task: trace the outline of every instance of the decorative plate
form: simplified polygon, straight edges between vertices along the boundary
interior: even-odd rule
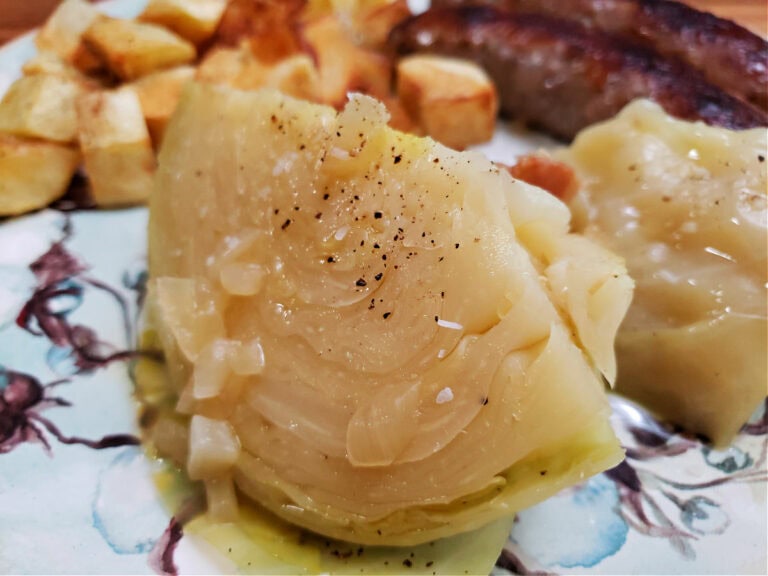
[[[138,447],[135,403],[129,369],[145,277],[147,209],[65,212],[50,210],[0,222],[0,394],[4,403],[0,405],[0,573],[233,573],[235,566],[199,537],[184,535],[161,501],[152,477],[156,466]],[[635,404],[613,396],[613,423],[628,453],[622,465],[519,514],[494,572],[498,574],[763,574],[767,573],[766,454],[768,447],[768,415],[764,404],[728,450],[717,451],[661,426]],[[496,160],[548,144],[547,139],[505,126],[484,150]],[[35,52],[31,34],[0,49],[0,95],[19,74],[22,63]],[[101,4],[112,16],[131,17],[141,10],[143,2],[118,0]]]

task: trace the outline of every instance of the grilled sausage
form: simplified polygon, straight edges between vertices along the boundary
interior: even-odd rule
[[[454,8],[436,8],[406,20],[393,29],[389,39],[390,45],[399,54],[422,52],[442,54],[472,59],[485,68],[498,85],[502,113],[520,118],[563,139],[571,139],[583,127],[614,116],[621,108],[635,98],[647,97],[656,101],[674,116],[737,129],[766,125],[766,117],[762,112],[708,83],[698,71],[676,59],[663,57],[647,47],[612,36],[597,30],[587,30],[576,23],[538,14],[522,14],[501,10],[488,6],[469,6]]]
[[[647,44],[662,54],[679,58],[702,72],[710,83],[761,108],[764,112],[768,110],[768,42],[732,21],[726,20],[675,1],[662,0],[433,0],[432,6],[451,6],[482,3],[522,13],[538,13],[577,21],[583,25]]]

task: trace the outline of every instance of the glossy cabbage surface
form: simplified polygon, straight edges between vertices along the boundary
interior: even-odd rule
[[[455,152],[432,141],[388,129],[384,107],[368,97],[354,96],[342,113],[268,91],[244,92],[191,84],[165,137],[150,213],[151,312],[158,329],[189,441],[185,459],[191,477],[205,481],[209,504],[225,515],[234,495],[228,483],[287,521],[338,539],[369,544],[409,545],[472,530],[538,501],[560,489],[616,464],[623,457],[607,420],[609,411],[600,374],[614,378],[613,337],[631,298],[632,286],[620,259],[591,242],[568,234],[569,211],[543,191],[511,179],[479,154]]]
[[[718,444],[727,444],[768,393],[766,325],[768,225],[766,169],[766,129],[737,132],[676,120],[648,101],[638,101],[614,119],[583,131],[561,158],[575,167],[584,187],[574,204],[576,228],[624,257],[636,285],[635,298],[617,339],[618,373],[617,390],[636,399],[672,421],[707,436]]]

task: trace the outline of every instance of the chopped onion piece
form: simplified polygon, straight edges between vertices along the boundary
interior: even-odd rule
[[[205,480],[205,488],[208,513],[214,521],[227,522],[235,521],[238,516],[238,503],[233,481],[231,475],[224,476]]]
[[[193,380],[193,398],[198,399],[210,398],[217,396],[225,385],[230,372],[228,357],[233,344],[223,339],[215,339],[202,349],[194,365]]]
[[[252,339],[232,348],[229,359],[230,366],[233,372],[238,375],[244,376],[261,374],[265,365],[265,358],[263,349],[258,339]]]
[[[202,416],[196,415],[191,418],[189,455],[187,466],[188,473],[191,479],[196,480],[210,478],[223,474],[233,466],[236,461],[240,451],[240,442],[227,422],[212,419]]]

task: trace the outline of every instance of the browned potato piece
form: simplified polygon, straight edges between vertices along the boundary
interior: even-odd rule
[[[278,89],[284,93],[295,97],[314,101],[319,100],[321,87],[319,74],[311,58],[303,53],[287,58],[268,69],[264,85]]]
[[[243,89],[253,89],[263,86],[266,72],[266,67],[258,62],[246,48],[217,47],[207,53],[203,60],[197,68],[196,79],[202,82],[217,84],[222,84]]]
[[[78,80],[85,77],[74,66],[60,57],[57,53],[50,51],[39,51],[24,63],[22,69],[23,75],[35,75],[39,74],[48,75],[56,75]]]
[[[391,66],[389,59],[381,54],[356,45],[345,32],[340,22],[334,16],[325,16],[306,24],[303,31],[304,38],[316,54],[319,70],[322,102],[341,108],[347,100],[347,93],[351,91],[361,92],[383,99],[390,95]]]
[[[64,60],[54,52],[42,51],[38,51],[34,56],[25,62],[22,68],[23,74],[27,76],[42,75],[51,75],[58,76],[75,81],[84,89],[94,89],[104,87],[103,81],[110,82],[110,78],[101,77],[98,73],[101,69],[95,75],[93,70],[88,75],[78,68],[77,55],[71,63]]]
[[[93,22],[101,17],[95,8],[89,3],[84,0],[64,0],[51,15],[40,30],[35,41],[39,50],[53,52],[59,55],[62,59],[70,61],[75,54],[81,42],[82,35]]]
[[[579,190],[579,183],[573,168],[566,163],[553,159],[547,152],[536,152],[519,157],[514,165],[495,164],[507,170],[513,177],[543,189],[567,204],[572,200]]]
[[[445,145],[458,149],[490,140],[493,134],[498,107],[498,99],[495,87],[484,71],[473,62],[438,56],[419,55],[403,58],[397,65],[397,91],[406,110],[419,123],[426,133]]]
[[[398,130],[416,135],[423,136],[423,132],[421,128],[404,108],[397,96],[384,97],[379,99],[385,106],[390,114],[390,118],[388,125]]]
[[[87,29],[83,37],[86,46],[105,61],[109,69],[123,80],[132,80],[158,70],[189,63],[196,58],[196,50],[194,45],[175,34],[157,25],[117,19],[105,18],[98,20]]]
[[[158,24],[171,30],[180,36],[194,43],[199,44],[209,39],[215,32],[227,4],[226,0],[150,0],[146,8],[139,18],[142,21]]]
[[[143,77],[129,86],[136,92],[139,99],[146,124],[155,148],[159,148],[166,125],[176,107],[184,84],[195,77],[195,69],[190,66],[183,66],[153,73]]]
[[[62,76],[50,74],[38,74],[31,76],[23,76],[14,82],[0,102],[0,131],[20,136],[38,138],[59,142],[74,142],[77,137],[77,117],[74,103],[83,90],[77,81]]]
[[[42,208],[63,195],[79,163],[80,155],[76,149],[62,144],[24,139],[0,133],[0,216],[12,216]]]
[[[215,37],[217,43],[232,46],[238,46],[245,41],[255,57],[264,63],[274,63],[286,57],[301,51],[301,44],[297,28],[298,17],[305,4],[305,0],[230,0],[222,17]]]
[[[267,65],[257,60],[246,47],[238,48],[217,47],[210,51],[197,69],[196,79],[203,82],[226,85],[243,90],[250,90],[265,87],[275,88],[295,97],[311,100],[318,100],[320,92],[320,81],[318,73],[311,58],[305,54],[298,54],[286,58],[273,65]]]
[[[407,0],[386,0],[361,7],[356,13],[352,19],[356,37],[363,45],[376,48],[383,48],[390,32],[395,25],[411,15]]]
[[[130,88],[125,87],[118,90],[95,92],[82,96],[77,103],[80,144],[94,200],[99,206],[114,206],[131,204],[145,201],[151,193],[155,160],[148,131],[143,117],[138,95]]]
[[[87,45],[83,40],[77,48],[71,58],[72,65],[84,74],[93,74],[107,71],[106,62],[102,56],[95,52],[93,48]]]

